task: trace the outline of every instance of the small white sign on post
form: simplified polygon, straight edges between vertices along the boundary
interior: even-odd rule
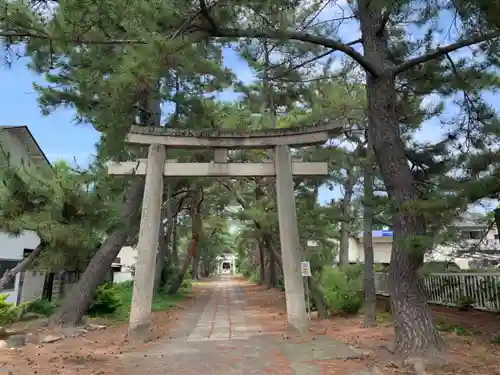
[[[311,272],[310,263],[309,261],[304,261],[302,262],[301,263],[301,273],[303,277],[310,277],[312,276]]]

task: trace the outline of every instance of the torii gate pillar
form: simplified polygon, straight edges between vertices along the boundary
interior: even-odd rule
[[[161,222],[161,209],[163,197],[163,173],[166,155],[165,145],[151,144],[149,148],[144,191],[137,249],[137,258],[135,270],[129,325],[128,338],[134,341],[144,341],[148,339],[151,323],[151,310],[154,288],[154,273],[156,261],[158,239]]]
[[[289,147],[285,145],[280,145],[275,147],[275,153],[274,157],[276,173],[276,191],[280,239],[286,298],[286,302],[288,323],[298,330],[302,334],[306,334],[308,323],[304,293],[304,287],[300,267],[301,258],[299,236],[296,213],[295,194],[292,167],[292,162]]]

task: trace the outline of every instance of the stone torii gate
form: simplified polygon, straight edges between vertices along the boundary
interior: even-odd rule
[[[129,335],[131,339],[141,340],[148,336],[151,323],[151,307],[153,295],[154,273],[161,216],[161,208],[163,196],[163,177],[252,177],[259,176],[276,178],[276,193],[285,288],[288,323],[301,332],[305,332],[308,324],[300,265],[301,258],[297,222],[293,176],[313,176],[328,175],[328,163],[292,161],[290,146],[297,147],[325,143],[329,138],[329,132],[340,129],[340,125],[332,125],[325,127],[317,127],[273,129],[247,134],[236,131],[214,130],[194,131],[168,128],[133,126],[125,140],[130,143],[149,145],[148,158],[127,162],[111,162],[107,164],[108,173],[114,175],[146,175],[138,244],[138,249],[129,326]],[[214,163],[180,163],[175,160],[166,160],[166,148],[201,149],[214,149]],[[232,149],[273,149],[274,160],[257,163],[228,163],[228,152]]]

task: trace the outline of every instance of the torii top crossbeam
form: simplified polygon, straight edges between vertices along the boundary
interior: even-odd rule
[[[330,133],[340,131],[345,125],[339,123],[320,126],[308,127],[280,128],[248,132],[236,130],[214,129],[195,130],[155,127],[132,126],[127,136],[126,141],[130,143],[145,144],[159,144],[167,146],[169,148],[185,148],[189,149],[198,148],[254,149],[265,149],[280,145],[299,146],[305,146],[324,143],[330,138]]]

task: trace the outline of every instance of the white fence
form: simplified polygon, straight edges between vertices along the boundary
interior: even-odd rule
[[[448,306],[456,306],[459,299],[467,297],[474,301],[473,305],[474,309],[497,312],[500,312],[500,273],[433,273],[424,277],[424,284],[429,303]],[[382,295],[389,295],[388,282],[388,275],[385,273],[375,273],[375,286],[377,294]]]

